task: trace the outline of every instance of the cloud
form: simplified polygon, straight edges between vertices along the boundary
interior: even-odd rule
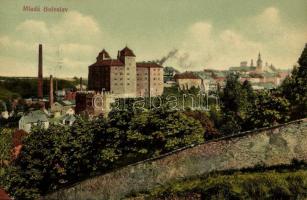
[[[247,56],[257,52],[262,45],[254,41],[249,40],[240,34],[236,31],[228,29],[220,31],[215,30],[213,24],[206,22],[196,22],[189,27],[187,31],[187,35],[180,48],[179,55],[173,59],[167,64],[176,66],[182,69],[197,70],[201,70],[205,68],[215,68],[222,69],[226,67],[225,62],[229,65],[235,65]]]
[[[26,20],[20,24],[16,27],[16,32],[20,34],[19,35],[27,40],[32,40],[34,39],[39,41],[44,40],[50,37],[50,32],[45,22],[44,21],[32,20]]]
[[[219,27],[211,19],[196,21],[189,25],[178,37],[180,41],[176,38],[171,42],[172,46],[168,47],[168,41],[162,41],[157,44],[150,38],[141,41],[137,40],[128,42],[134,45],[133,50],[137,53],[137,60],[151,60],[158,57],[174,48],[178,49],[176,55],[164,63],[185,70],[200,70],[207,68],[227,69],[231,66],[239,65],[240,61],[255,59],[260,50],[265,61],[272,63],[281,68],[290,67],[295,63],[307,39],[306,28],[294,27],[281,16],[278,8],[271,6],[250,17],[245,17],[226,27]],[[1,61],[1,75],[10,73],[17,74],[36,75],[38,43],[42,43],[44,51],[44,75],[48,76],[52,73],[63,77],[79,75],[87,76],[87,66],[93,63],[97,54],[101,49],[101,44],[108,45],[108,50],[117,50],[116,46],[122,44],[122,38],[118,40],[114,38],[116,34],[110,35],[102,28],[94,17],[76,11],[72,11],[65,14],[52,23],[48,21],[29,19],[25,20],[16,26],[15,32],[8,35],[0,35],[0,54],[5,62]],[[5,65],[12,66],[16,70],[5,69]],[[115,56],[117,53],[108,52]],[[60,62],[62,67],[58,66]]]
[[[257,22],[259,22],[259,24],[277,24],[281,22],[279,11],[277,8],[273,7],[267,7],[263,12],[258,15],[252,18]]]
[[[101,30],[99,25],[93,17],[74,11],[72,11],[65,14],[57,21],[53,23],[48,23],[44,21],[29,19],[24,21],[17,25],[15,29],[17,34],[14,36],[13,34],[0,36],[0,48],[1,56],[4,56],[1,61],[1,75],[14,75],[18,74],[35,75],[37,67],[37,58],[38,44],[43,43],[44,65],[44,76],[52,73],[62,77],[86,74],[87,66],[95,60],[95,56],[100,48],[96,46],[104,41],[103,38],[104,34]],[[15,70],[2,70],[6,64],[10,64]],[[23,67],[25,63],[29,70],[25,71]],[[13,61],[15,56],[16,62]]]
[[[303,28],[299,29],[293,27],[281,18],[279,9],[275,7],[269,7],[264,9],[261,13],[251,17],[240,19],[238,25],[225,29],[217,29],[213,23],[206,21],[198,21],[188,27],[185,38],[178,48],[181,53],[182,57],[178,56],[168,61],[166,64],[171,65],[186,70],[200,70],[207,68],[227,69],[231,66],[237,66],[243,60],[249,61],[256,58],[259,50],[267,62],[274,63],[276,67],[285,68],[290,68],[296,61],[301,52],[305,42],[307,41],[307,30]],[[184,62],[179,60],[183,58]]]
[[[76,41],[84,43],[94,43],[101,40],[102,36],[102,32],[100,29],[98,24],[95,19],[90,16],[86,16],[78,12],[74,11],[70,12],[68,12],[57,24],[53,25],[50,29],[51,35],[53,35],[60,42],[71,42]]]
[[[294,27],[285,20],[280,16],[280,12],[277,8],[273,7],[269,7],[262,12],[258,15],[249,19],[247,19],[247,23],[254,26],[253,31],[247,34],[255,37],[255,35],[259,37],[262,42],[264,46],[263,50],[272,60],[277,66],[284,67],[291,67],[297,60],[304,46],[304,44],[307,40],[307,29],[302,27]]]

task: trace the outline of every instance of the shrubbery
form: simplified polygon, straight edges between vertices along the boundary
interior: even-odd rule
[[[47,130],[37,127],[24,139],[21,153],[8,169],[6,175],[0,178],[5,181],[3,185],[11,195],[17,199],[34,199],[50,190],[55,189],[61,186],[93,175],[107,172],[109,170],[170,151],[187,145],[204,142],[203,136],[204,130],[199,122],[177,111],[172,111],[165,109],[164,111],[158,110],[154,110],[141,113],[137,113],[133,111],[114,111],[110,113],[109,120],[100,118],[90,121],[79,118],[75,123],[73,127],[66,127],[57,125],[53,125]]]
[[[293,172],[278,172],[271,170],[272,171],[258,172],[237,172],[230,174],[217,173],[170,183],[164,186],[157,187],[150,191],[144,191],[141,193],[130,194],[130,197],[133,196],[150,200],[174,199],[178,200],[183,199],[235,199],[241,200],[246,199],[257,199],[261,200],[268,199],[305,199],[307,196],[307,170],[300,170]]]

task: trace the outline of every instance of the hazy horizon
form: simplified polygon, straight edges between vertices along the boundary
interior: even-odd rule
[[[86,2],[79,0],[69,0],[64,2],[57,0],[39,0],[29,1],[23,0],[15,1],[3,0],[0,9],[0,23],[1,27],[0,34],[0,76],[33,77],[37,75],[37,65],[38,44],[43,43],[44,65],[44,78],[52,74],[56,77],[87,77],[88,66],[95,62],[96,57],[101,49],[106,49],[112,58],[116,58],[117,51],[128,45],[135,53],[137,61],[147,61],[160,59],[175,49],[179,51],[163,65],[172,66],[182,71],[189,70],[201,70],[206,68],[224,70],[232,66],[238,66],[242,60],[250,63],[251,59],[257,60],[258,52],[261,52],[263,61],[282,69],[289,69],[295,64],[302,51],[307,40],[307,14],[305,10],[307,2],[303,0],[288,1],[284,0],[271,0],[247,1],[243,0],[229,1],[224,0],[208,1],[196,0],[192,2],[187,0],[171,1],[158,0],[154,2],[147,0],[140,1],[134,0],[124,0],[115,2],[110,0],[90,0]],[[68,12],[59,13],[29,12],[22,10],[24,6],[57,7],[67,8]]]

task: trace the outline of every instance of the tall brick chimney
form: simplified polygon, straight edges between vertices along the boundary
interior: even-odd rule
[[[55,91],[58,91],[58,80],[59,79],[55,78]]]
[[[50,75],[50,82],[49,97],[49,106],[51,107],[53,105],[54,101],[54,96],[53,92],[54,94],[53,87],[53,77],[54,76]]]
[[[42,48],[42,44],[39,44],[39,48],[38,61],[38,98],[41,99],[43,98],[43,61]]]
[[[80,91],[82,91],[82,77],[80,77]]]

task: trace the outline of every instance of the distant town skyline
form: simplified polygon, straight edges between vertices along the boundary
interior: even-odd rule
[[[177,1],[165,0],[150,1],[124,0],[119,1],[103,0],[76,1],[69,0],[64,2],[59,0],[46,1],[38,0],[30,1],[22,0],[16,1],[2,0],[0,10],[0,76],[37,76],[38,56],[38,44],[43,44],[44,78],[52,74],[56,77],[87,77],[88,71],[88,66],[94,63],[98,52],[105,48],[112,58],[116,58],[118,49],[123,49],[126,45],[133,50],[137,57],[137,61],[159,60],[170,52],[176,52],[164,64],[164,66],[172,66],[182,71],[189,70],[201,70],[205,68],[218,69],[227,69],[232,66],[239,66],[241,61],[256,60],[260,51],[264,62],[272,63],[275,67],[283,69],[291,68],[296,62],[302,51],[307,40],[307,15],[305,11],[307,2],[303,0],[288,1],[284,0],[266,0],[250,1],[240,0],[232,1],[222,0],[210,1],[194,0],[196,1],[181,0]],[[41,8],[40,12],[29,9],[24,10],[25,6],[31,8]]]

